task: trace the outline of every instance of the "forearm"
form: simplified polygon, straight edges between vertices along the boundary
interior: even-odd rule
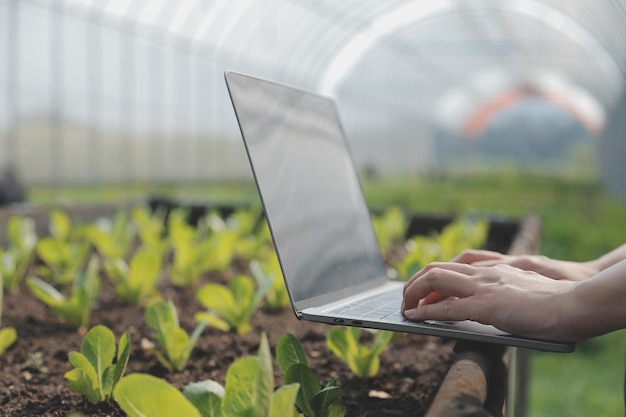
[[[601,271],[614,265],[626,259],[626,244],[624,244],[619,247],[605,254],[592,262],[596,263],[599,271]]]
[[[566,305],[567,311],[562,312],[564,320],[563,327],[571,329],[573,340],[583,340],[604,334],[616,330],[626,328],[626,260],[622,260],[612,264],[593,277],[577,283],[571,293],[571,302]]]

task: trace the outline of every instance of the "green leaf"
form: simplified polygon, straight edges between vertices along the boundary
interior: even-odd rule
[[[72,225],[69,216],[64,212],[60,210],[53,210],[50,214],[49,229],[51,236],[57,239],[63,240],[67,240],[70,234],[71,229]]]
[[[193,405],[179,390],[162,379],[146,374],[137,373],[128,375],[119,381],[114,390],[114,399],[129,417],[170,417],[174,416],[195,417],[202,417],[200,413]]]
[[[94,404],[104,400],[104,398],[100,389],[100,382],[98,379],[96,371],[93,365],[85,355],[79,352],[69,352],[69,361],[74,369],[68,372],[63,377],[68,381],[70,389],[83,395],[88,398],[88,400]]]
[[[333,329],[326,333],[326,339],[327,345],[335,355],[344,360],[356,376],[365,378],[373,376],[379,371],[379,356],[387,346],[392,337],[393,333],[389,332],[378,332],[370,348],[359,344],[360,328],[354,327],[349,327],[345,329]]]
[[[231,325],[228,322],[209,312],[199,312],[194,314],[194,319],[198,322],[206,322],[208,326],[224,331],[228,331],[231,329]]]
[[[137,291],[136,301],[143,299],[150,295],[155,289],[160,274],[161,266],[161,260],[160,253],[153,249],[149,248],[142,248],[135,253],[130,263],[128,282],[129,289]]]
[[[101,382],[104,381],[104,374],[106,369],[112,362],[115,355],[115,337],[112,331],[104,325],[96,325],[85,336],[81,344],[81,352],[89,361],[92,365],[96,373],[97,381]],[[101,398],[106,398],[107,394],[103,386],[99,386]]]
[[[342,404],[341,399],[342,388],[335,386],[329,386],[331,387],[326,387],[314,395],[310,400],[310,404],[314,411],[314,415],[319,416],[327,416],[330,409],[333,404],[338,402]],[[344,408],[344,414],[345,412],[345,406]]]
[[[35,296],[47,305],[53,308],[58,306],[65,302],[66,298],[57,290],[52,286],[44,281],[36,277],[29,277],[26,282],[28,287]]]
[[[183,391],[184,396],[195,406],[203,417],[222,417],[221,405],[225,392],[224,387],[215,381],[209,380],[195,383],[191,383],[186,386]]]
[[[64,377],[68,382],[69,388],[78,393],[86,397],[91,403],[96,404],[104,399],[98,389],[92,385],[93,382],[90,375],[86,372],[85,368],[76,368],[65,373]]]
[[[285,333],[278,340],[276,348],[276,357],[279,368],[283,373],[286,373],[289,367],[294,364],[302,363],[308,366],[308,361],[306,353],[297,338],[292,333]]]
[[[245,357],[236,361],[229,367],[226,377],[226,391],[222,403],[222,412],[224,416],[233,417],[263,417],[256,412],[257,399],[259,395],[257,382],[259,377],[260,371],[259,359],[256,357]]]
[[[268,414],[268,417],[294,417],[298,415],[295,405],[296,398],[299,388],[299,384],[291,384],[280,387],[274,394],[273,393],[271,407]]]
[[[216,312],[232,325],[235,325],[238,321],[238,307],[232,292],[225,286],[215,283],[207,283],[196,292],[196,296],[202,305]]]
[[[256,408],[259,416],[266,415],[267,411],[270,408],[272,395],[274,388],[274,384],[273,367],[271,353],[266,333],[262,333],[258,352],[259,364],[258,387],[258,394],[259,392]]]
[[[16,341],[17,337],[17,332],[15,328],[11,327],[8,327],[0,329],[0,356]]]
[[[112,394],[113,389],[116,384],[122,377],[125,371],[130,355],[130,334],[126,331],[121,337],[118,346],[116,363],[107,367],[105,371],[104,379],[103,383],[105,392]]]
[[[297,394],[296,404],[298,405],[303,412],[305,416],[313,417],[317,415],[312,407],[310,403],[311,399],[321,390],[321,386],[313,370],[309,368],[306,364],[300,363],[295,363],[289,367],[285,375],[285,383],[289,384],[294,383],[299,383],[300,388]]]

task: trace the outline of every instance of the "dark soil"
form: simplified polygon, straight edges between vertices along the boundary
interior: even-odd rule
[[[399,335],[382,355],[380,372],[374,378],[362,379],[354,376],[344,363],[333,355],[325,345],[325,332],[329,329],[327,325],[298,321],[290,309],[274,315],[259,309],[253,320],[254,331],[244,336],[208,328],[204,330],[185,370],[178,373],[168,373],[152,353],[145,350],[146,342],[151,339],[151,330],[144,324],[143,307],[123,304],[116,297],[109,282],[104,278],[98,305],[92,315],[90,325],[103,324],[111,328],[118,339],[125,330],[131,333],[132,349],[126,374],[137,372],[149,373],[165,379],[180,389],[190,382],[212,379],[223,384],[228,367],[236,360],[247,355],[256,355],[261,333],[266,331],[272,348],[283,333],[290,332],[297,336],[307,351],[311,365],[322,383],[326,383],[332,375],[336,375],[343,392],[348,417],[423,416],[452,360],[453,342],[437,338],[417,335]],[[66,416],[74,411],[87,416],[117,417],[126,415],[114,401],[93,405],[80,395],[70,390],[63,376],[69,369],[68,352],[79,350],[83,335],[57,319],[47,307],[36,299],[23,284],[18,292],[5,294],[2,325],[15,327],[18,333],[17,342],[0,357],[0,415],[16,417],[25,416]],[[171,288],[164,280],[161,289],[163,296],[173,300],[178,310],[181,326],[189,332],[195,327],[194,313],[204,308],[195,300],[194,289]],[[276,370],[276,385],[282,385],[282,374]],[[224,280],[217,275],[204,280]]]

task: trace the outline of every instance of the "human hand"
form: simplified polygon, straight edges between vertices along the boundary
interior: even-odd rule
[[[600,269],[596,262],[577,262],[557,260],[541,255],[507,255],[496,252],[484,250],[467,250],[452,260],[454,262],[470,264],[476,266],[494,266],[500,264],[506,264],[527,271],[533,271],[550,278],[558,280],[581,281],[586,279],[598,273]]]
[[[491,324],[504,331],[518,335],[551,340],[571,341],[572,335],[567,326],[563,326],[561,320],[570,307],[571,291],[576,282],[552,279],[531,271],[525,271],[509,265],[500,264],[490,267],[472,265],[454,262],[432,263],[416,274],[405,284],[402,311],[408,319],[416,321],[430,320],[471,320],[486,324]]]

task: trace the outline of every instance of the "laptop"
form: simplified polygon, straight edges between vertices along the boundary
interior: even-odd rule
[[[228,70],[224,76],[243,138],[246,150],[274,243],[293,309],[298,319],[337,325],[343,325],[485,342],[556,352],[572,352],[576,344],[531,339],[508,334],[494,327],[471,321],[445,322],[436,321],[418,322],[407,321],[400,310],[404,282],[389,279],[373,228],[370,216],[334,100],[302,89]]]

